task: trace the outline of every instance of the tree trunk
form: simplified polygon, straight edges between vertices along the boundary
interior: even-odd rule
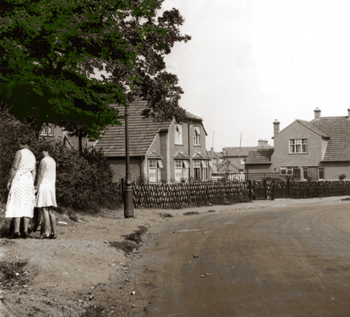
[[[81,154],[83,150],[82,147],[82,133],[80,129],[78,137],[79,139],[79,150]]]

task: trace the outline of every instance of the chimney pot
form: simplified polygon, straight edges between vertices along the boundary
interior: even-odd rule
[[[274,141],[274,143],[280,131],[280,123],[276,118],[274,122],[273,121],[274,129],[274,138],[273,136]]]
[[[320,119],[321,115],[321,111],[317,106],[316,109],[314,111],[315,116],[315,120],[316,120]]]

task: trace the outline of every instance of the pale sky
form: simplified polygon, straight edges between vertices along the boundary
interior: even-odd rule
[[[265,139],[273,146],[273,121],[278,118],[282,130],[296,119],[313,120],[315,107],[321,108],[321,116],[347,116],[347,110],[350,106],[350,0],[344,0],[169,0],[164,0],[163,9],[177,8],[186,20],[180,31],[193,37],[187,44],[176,44],[166,59],[168,70],[176,74],[184,91],[180,103],[183,108],[196,115],[202,117],[205,128],[208,133],[206,141],[208,150],[212,146],[214,130],[214,149],[219,152],[224,147],[239,146],[242,133],[242,146],[256,146],[259,139]]]

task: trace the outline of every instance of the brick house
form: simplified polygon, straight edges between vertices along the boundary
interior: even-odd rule
[[[273,153],[269,152],[265,156],[259,155],[249,155],[247,162],[247,166],[249,173],[257,171],[272,172],[278,172],[284,175],[300,174],[301,179],[306,179],[310,176],[312,180],[328,179],[329,180],[337,180],[340,174],[345,173],[348,179],[350,176],[350,109],[348,109],[348,116],[340,117],[321,117],[321,110],[316,108],[314,112],[315,116],[313,120],[307,121],[297,119],[284,129],[280,131],[278,119],[274,123],[274,148]]]
[[[204,181],[210,179],[212,162],[210,157],[206,153],[206,132],[201,118],[186,112],[188,122],[177,122],[174,120],[167,122],[157,122],[152,118],[145,118],[140,114],[146,107],[146,102],[138,98],[128,107],[129,118],[128,122],[129,134],[130,170],[132,182],[142,179],[152,183],[161,182],[168,182],[172,181],[179,182],[183,179],[194,179]],[[96,144],[97,149],[101,148],[103,152],[108,158],[114,174],[114,181],[118,182],[121,178],[125,178],[125,125],[119,125],[117,126],[108,126]],[[124,114],[125,108],[121,106],[113,105],[118,110],[120,115]]]

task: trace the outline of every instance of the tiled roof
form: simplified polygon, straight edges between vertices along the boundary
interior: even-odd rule
[[[323,131],[318,128],[317,126],[310,122],[298,119],[295,121],[297,121],[314,132],[319,135],[326,138],[329,138],[329,135]]]
[[[149,149],[158,131],[168,129],[171,123],[172,122],[155,122],[153,118],[145,118],[140,114],[146,107],[147,102],[142,100],[138,97],[128,108],[129,147],[130,156],[144,156]],[[124,119],[121,119],[121,125],[115,126],[108,126],[104,132],[101,139],[97,142],[96,147],[97,149],[102,148],[102,151],[109,157],[125,157],[125,130]],[[124,115],[125,111],[125,106],[111,105],[119,111],[119,115]]]
[[[325,133],[330,136],[324,158],[324,161],[350,161],[350,119],[347,117],[320,117],[319,119],[311,121],[312,124]]]
[[[203,119],[199,117],[194,115],[187,111],[185,111],[185,114],[188,119],[197,120],[203,121],[201,120]]]
[[[229,171],[236,171],[233,169],[237,169],[238,170],[242,168],[237,164],[233,162],[230,162],[228,166]],[[218,163],[216,164],[217,172],[221,172],[226,171],[225,164],[223,163]]]
[[[223,153],[221,152],[217,152],[213,151],[213,158],[216,159],[220,159],[222,157]],[[207,150],[206,152],[207,156],[212,157],[212,153],[211,150]]]
[[[255,149],[250,151],[248,155],[246,160],[246,164],[270,164],[271,162],[271,157],[274,151],[274,149],[272,148],[257,148]]]
[[[256,149],[256,147],[226,147],[226,155],[223,156],[229,156],[227,157],[234,156],[242,156],[240,157],[248,156],[249,152],[254,149]]]

